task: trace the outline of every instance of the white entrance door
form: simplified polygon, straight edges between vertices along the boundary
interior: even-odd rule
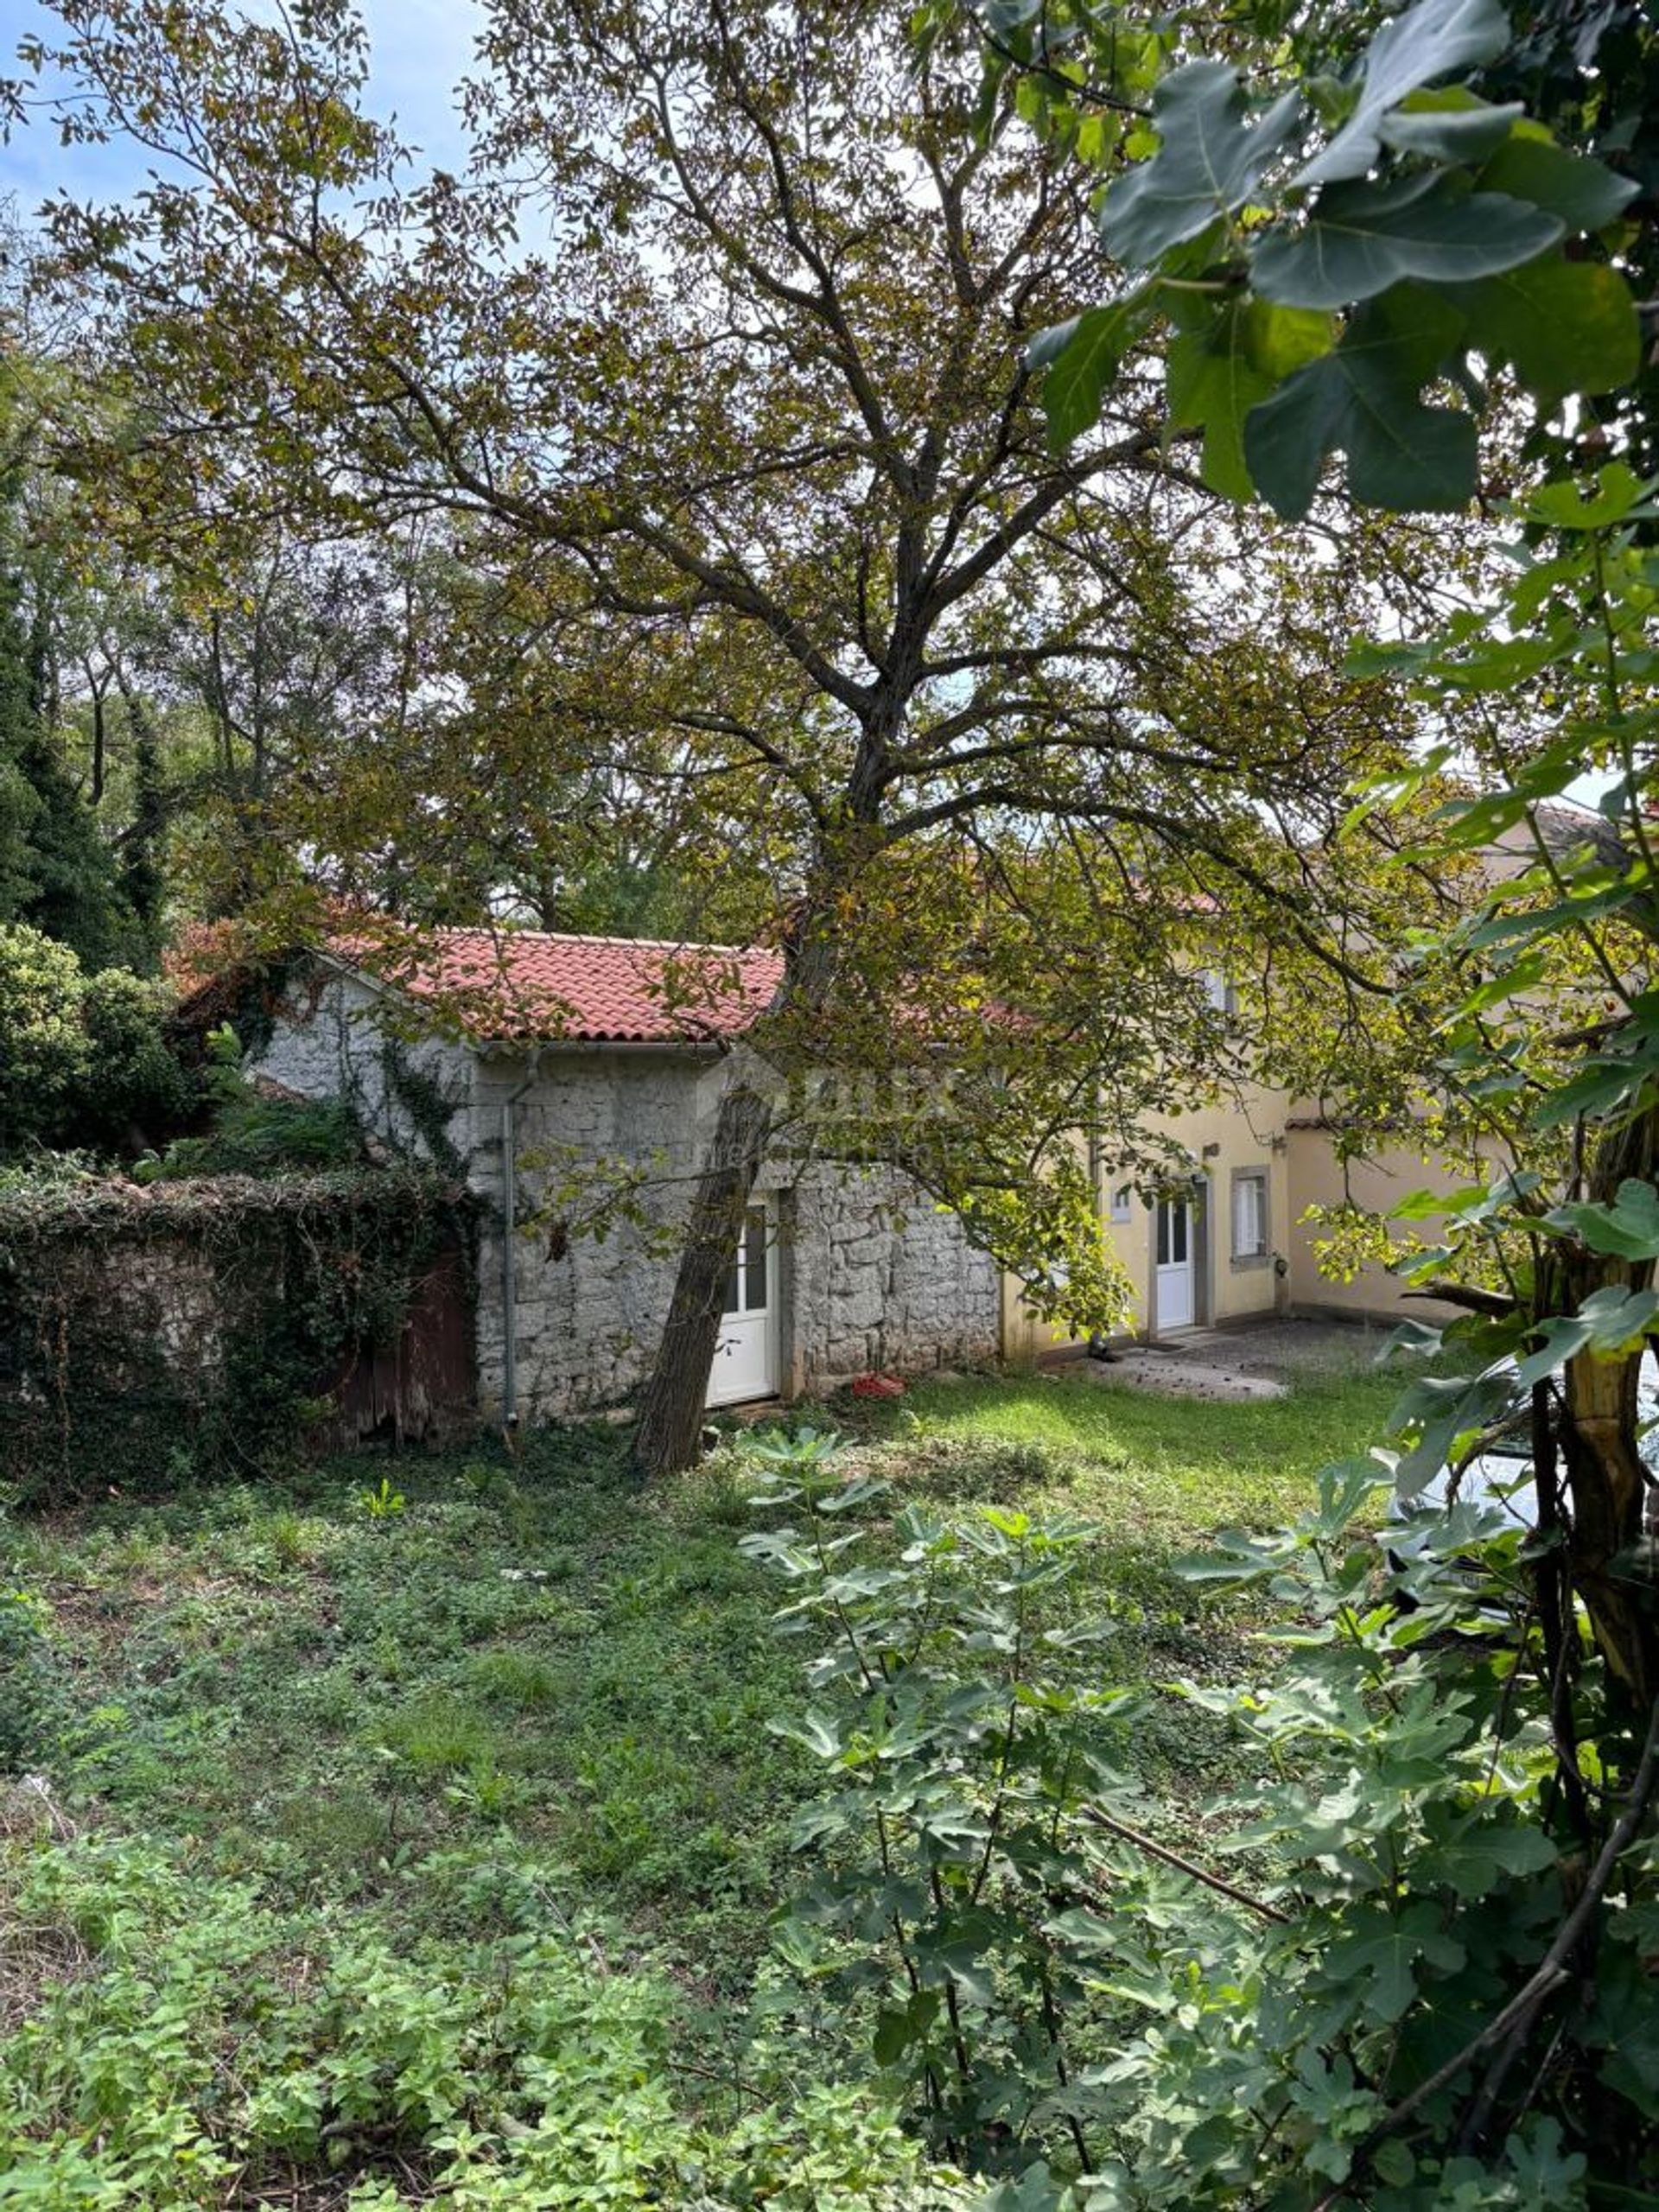
[[[1155,1288],[1155,1321],[1159,1332],[1190,1325],[1195,1319],[1192,1207],[1185,1200],[1164,1198],[1159,1201],[1156,1211]]]
[[[747,1209],[741,1241],[726,1288],[723,1312],[706,1402],[711,1406],[734,1404],[776,1395],[778,1390],[776,1309],[776,1250],[766,1206],[759,1203]]]

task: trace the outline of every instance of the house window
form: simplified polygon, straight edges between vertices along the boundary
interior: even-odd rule
[[[1113,1192],[1110,1202],[1110,1219],[1115,1224],[1128,1224],[1132,1218],[1132,1186],[1126,1182]]]
[[[1232,1185],[1232,1258],[1236,1263],[1264,1261],[1269,1254],[1268,1190],[1268,1177],[1265,1169],[1236,1172]]]
[[[728,1279],[722,1309],[725,1318],[766,1311],[768,1304],[768,1222],[765,1205],[755,1205],[747,1210],[742,1238]]]
[[[1205,971],[1202,980],[1205,997],[1210,1006],[1217,1012],[1230,1018],[1236,1014],[1238,1001],[1236,984],[1219,969]]]

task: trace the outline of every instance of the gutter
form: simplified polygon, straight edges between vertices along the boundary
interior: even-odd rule
[[[742,1039],[704,1039],[699,1038],[652,1039],[563,1037],[538,1040],[534,1047],[535,1056],[567,1054],[584,1057],[624,1055],[723,1057]],[[486,1058],[513,1055],[524,1047],[500,1039],[472,1039],[472,1048]]]
[[[543,1047],[538,1046],[531,1052],[523,1079],[502,1103],[500,1132],[502,1176],[504,1370],[501,1423],[508,1431],[517,1427],[517,1348],[516,1250],[517,1187],[516,1107],[539,1077]]]

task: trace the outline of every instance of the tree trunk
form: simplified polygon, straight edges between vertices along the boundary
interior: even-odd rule
[[[696,1464],[724,1296],[753,1184],[772,1136],[772,1112],[767,1101],[739,1080],[723,1097],[709,1154],[699,1181],[657,1362],[644,1395],[633,1450],[634,1467],[645,1477],[683,1471]],[[852,883],[876,842],[881,766],[903,722],[903,708],[891,696],[867,715],[848,785],[839,849],[798,906],[785,941],[785,980],[771,1011],[822,1015],[840,964],[836,893]]]
[[[1649,1478],[1637,1451],[1639,1357],[1599,1358],[1580,1354],[1567,1365],[1561,1445],[1572,1515],[1569,1555],[1573,1580],[1588,1611],[1598,1647],[1638,1709],[1646,1711],[1659,1691],[1659,1646],[1656,1640],[1651,1588],[1642,1583],[1631,1564],[1644,1532],[1644,1511]]]
[[[695,1464],[699,1449],[709,1380],[719,1334],[725,1291],[753,1187],[770,1137],[772,1110],[765,1097],[739,1081],[722,1098],[708,1162],[699,1180],[657,1361],[644,1396],[633,1449],[634,1465],[647,1477],[683,1471]]]
[[[87,673],[92,714],[92,748],[89,800],[93,808],[100,804],[104,796],[106,779],[106,718],[105,687],[93,680],[89,666]]]
[[[1652,1478],[1638,1451],[1638,1390],[1643,1354],[1614,1358],[1580,1354],[1567,1363],[1560,1444],[1571,1515],[1568,1554],[1572,1579],[1587,1609],[1597,1643],[1611,1671],[1643,1712],[1659,1694],[1659,1626],[1649,1589],[1631,1566],[1646,1533],[1647,1503]],[[1651,1180],[1659,1152],[1659,1115],[1649,1112],[1599,1147],[1586,1193],[1592,1202],[1611,1203],[1626,1178]],[[1631,1262],[1586,1251],[1575,1253],[1562,1267],[1564,1295],[1541,1303],[1540,1311],[1573,1313],[1596,1290],[1611,1284],[1641,1289],[1653,1276],[1651,1262]]]

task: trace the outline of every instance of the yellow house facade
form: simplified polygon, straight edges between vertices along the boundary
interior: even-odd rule
[[[1351,1202],[1382,1214],[1412,1192],[1464,1179],[1448,1164],[1408,1143],[1390,1147],[1363,1160],[1341,1162],[1332,1130],[1314,1105],[1257,1087],[1229,1100],[1159,1121],[1154,1130],[1185,1154],[1188,1172],[1173,1190],[1142,1192],[1103,1156],[1093,1161],[1099,1217],[1133,1289],[1122,1337],[1152,1342],[1194,1327],[1221,1327],[1294,1313],[1390,1324],[1408,1316],[1448,1318],[1451,1309],[1406,1296],[1407,1286],[1380,1262],[1369,1262],[1346,1281],[1319,1272],[1316,1246],[1322,1230],[1306,1219],[1310,1208]],[[1006,1358],[1039,1358],[1077,1341],[1032,1311],[1018,1277],[1004,1274],[1001,1333]],[[1437,1224],[1421,1221],[1413,1241],[1434,1242]]]

